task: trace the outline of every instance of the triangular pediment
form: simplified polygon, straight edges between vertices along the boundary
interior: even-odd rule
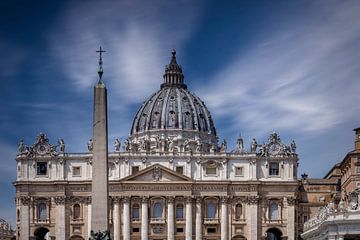
[[[187,182],[192,181],[192,179],[184,175],[178,173],[170,169],[159,164],[155,164],[153,165],[148,167],[134,174],[129,176],[122,179],[122,181],[129,181],[150,182],[177,182],[182,181],[182,182],[186,181]]]

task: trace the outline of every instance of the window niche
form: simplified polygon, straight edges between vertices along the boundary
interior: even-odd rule
[[[270,201],[269,210],[269,216],[268,216],[270,221],[273,221],[280,220],[280,216],[279,205],[277,202],[272,201],[271,203]]]
[[[75,177],[81,177],[81,167],[79,166],[75,166],[73,167],[72,168],[72,176]]]
[[[47,162],[37,162],[36,165],[36,175],[39,176],[47,176],[48,172],[48,166]]]
[[[279,168],[279,163],[277,162],[270,162],[269,165],[269,176],[278,176],[280,175]]]
[[[235,167],[235,176],[238,176],[243,177],[244,175],[244,167],[237,167],[239,166]]]

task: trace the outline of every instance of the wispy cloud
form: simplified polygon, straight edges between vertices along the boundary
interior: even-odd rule
[[[287,131],[296,129],[299,133],[319,132],[329,129],[345,121],[358,118],[360,105],[355,103],[360,101],[360,82],[357,78],[360,74],[360,68],[357,63],[360,59],[360,14],[360,5],[355,2],[326,2],[313,2],[308,14],[292,20],[281,29],[269,29],[268,34],[263,34],[247,52],[239,54],[231,64],[217,73],[206,87],[202,87],[197,90],[203,97],[218,119],[231,118],[233,124],[228,127],[234,129],[246,128],[256,134],[263,134],[273,129]]]
[[[49,42],[54,55],[60,63],[67,75],[69,81],[73,81],[80,89],[89,87],[96,81],[97,57],[95,50],[101,45],[108,51],[104,57],[105,69],[104,78],[114,91],[124,107],[128,104],[141,101],[154,90],[154,85],[159,86],[163,71],[162,66],[168,61],[170,50],[174,48],[182,48],[184,43],[196,26],[195,22],[200,14],[200,7],[192,5],[189,9],[190,1],[171,2],[161,1],[100,1],[93,1],[85,6],[79,4],[69,6],[59,22],[64,31],[60,33],[52,33]],[[181,11],[186,9],[186,15],[179,16],[174,15],[174,9]]]

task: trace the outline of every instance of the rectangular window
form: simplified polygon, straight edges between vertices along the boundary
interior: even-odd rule
[[[176,232],[179,233],[183,233],[184,231],[184,229],[182,228],[176,228]]]
[[[211,228],[207,228],[207,232],[210,233],[216,233],[216,228],[209,227]]]
[[[269,167],[269,175],[272,176],[279,176],[279,163],[277,162],[270,162]]]
[[[73,167],[72,170],[72,176],[77,177],[81,176],[81,167],[77,166],[75,167]]]
[[[37,175],[42,176],[47,175],[47,162],[37,162]]]
[[[183,174],[183,166],[176,166],[176,172],[180,174]]]
[[[134,174],[138,172],[139,172],[139,166],[132,166],[132,174]]]
[[[132,228],[132,232],[135,233],[139,233],[140,231],[140,229],[138,228]]]
[[[303,218],[304,223],[306,223],[308,220],[308,216],[306,215],[304,215]]]
[[[206,175],[216,175],[217,170],[216,167],[211,166],[207,166],[205,170]]]
[[[244,175],[243,170],[245,168],[241,167],[235,167],[235,175],[238,176],[243,176]]]
[[[360,174],[360,166],[357,166],[356,169],[356,173]]]

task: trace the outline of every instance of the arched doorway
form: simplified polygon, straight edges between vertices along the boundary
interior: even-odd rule
[[[242,235],[237,235],[233,237],[232,236],[232,240],[247,240],[245,239],[247,238]]]
[[[282,233],[279,229],[275,228],[271,228],[266,231],[265,239],[268,240],[281,240],[283,234]]]
[[[37,229],[36,229],[34,233],[34,235],[36,240],[49,240],[50,238],[48,232],[49,234],[49,230],[46,228],[42,227]]]

